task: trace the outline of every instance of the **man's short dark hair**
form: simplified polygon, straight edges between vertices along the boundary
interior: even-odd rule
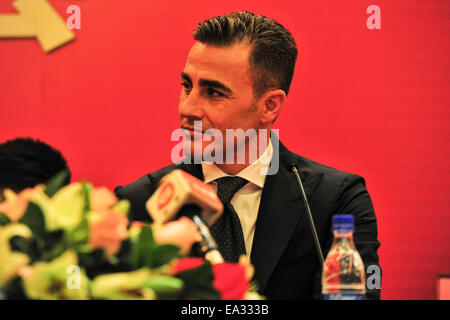
[[[251,51],[249,60],[250,72],[250,76],[253,82],[253,86],[254,96],[259,98],[269,89],[274,88],[281,89],[288,94],[294,72],[297,55],[296,43],[291,34],[286,28],[274,20],[261,15],[256,15],[247,11],[240,11],[221,16],[214,17],[204,21],[193,32],[194,39],[204,44],[216,46],[228,46],[238,43],[247,43],[251,45]]]
[[[34,140],[30,138],[19,138],[0,144],[0,191],[7,188],[11,189],[16,192],[20,192],[24,189],[29,188],[41,183],[46,183],[50,179],[63,170],[67,170],[68,174],[65,184],[70,183],[70,171],[64,158],[61,153],[45,143],[38,140]]]

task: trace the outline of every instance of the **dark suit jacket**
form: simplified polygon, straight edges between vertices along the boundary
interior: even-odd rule
[[[309,226],[306,211],[295,176],[291,169],[292,163],[297,166],[314,219],[321,245],[325,257],[331,246],[333,238],[331,227],[333,214],[354,214],[355,224],[354,241],[366,267],[370,265],[379,265],[377,251],[380,244],[377,240],[377,223],[373,206],[362,177],[331,168],[302,157],[291,152],[279,142],[279,172],[274,175],[268,175],[262,192],[261,201],[256,223],[251,259],[255,269],[255,278],[260,288],[259,292],[269,299],[307,299],[320,298],[321,286],[321,272],[319,260]],[[131,220],[150,221],[145,208],[145,203],[155,190],[161,177],[173,170],[179,168],[203,180],[201,165],[181,164],[166,167],[151,174],[147,174],[131,184],[117,187],[115,191],[117,197],[131,200]],[[380,290],[367,290],[366,298],[379,300]]]

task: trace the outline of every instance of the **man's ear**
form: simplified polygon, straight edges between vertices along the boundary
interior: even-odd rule
[[[280,89],[272,89],[265,93],[261,99],[263,110],[261,118],[261,123],[265,126],[271,126],[277,118],[284,106],[286,102],[286,95],[284,91]]]

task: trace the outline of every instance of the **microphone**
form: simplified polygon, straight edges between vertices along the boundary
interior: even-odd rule
[[[188,204],[183,206],[180,210],[177,215],[187,217],[193,220],[196,225],[199,232],[202,238],[202,240],[195,244],[191,252],[197,254],[199,250],[205,257],[209,261],[213,264],[221,263],[225,262],[221,254],[218,249],[218,247],[214,238],[211,234],[209,229],[203,220],[199,215],[202,211],[201,207],[195,204]]]
[[[202,237],[202,241],[199,242],[201,252],[203,252],[206,259],[213,264],[224,263],[224,260],[213,237],[210,233],[209,229],[201,219],[198,215],[193,216],[193,220],[197,227]]]
[[[159,186],[152,196],[146,201],[146,208],[153,220],[157,224],[162,224],[170,220],[181,216],[181,214],[177,214],[183,206],[190,204],[194,204],[200,207],[201,217],[209,227],[213,225],[220,216],[223,210],[223,205],[215,192],[211,186],[196,178],[182,170],[176,169],[163,177],[160,181]]]
[[[296,166],[295,164],[291,164],[291,169],[294,173],[296,177],[301,193],[307,213],[309,223],[310,227],[313,237],[316,249],[322,268],[324,264],[324,259],[322,251],[320,244],[312,214],[303,186],[301,179]]]
[[[193,220],[197,227],[202,239],[198,244],[198,248],[203,254],[207,260],[214,264],[223,263],[224,259],[219,251],[215,240],[211,234],[207,225],[211,226],[220,216],[223,210],[223,204],[218,198],[211,186],[181,170],[177,169],[163,177],[158,188],[146,204],[147,209],[156,224],[162,224],[176,217],[185,216]]]

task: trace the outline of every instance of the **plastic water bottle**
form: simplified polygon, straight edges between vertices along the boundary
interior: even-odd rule
[[[365,298],[365,270],[363,262],[360,255],[356,249],[353,239],[354,220],[352,215],[335,215],[333,218],[333,223],[334,241],[330,250],[325,260],[322,275],[322,293],[325,300],[361,300]]]

